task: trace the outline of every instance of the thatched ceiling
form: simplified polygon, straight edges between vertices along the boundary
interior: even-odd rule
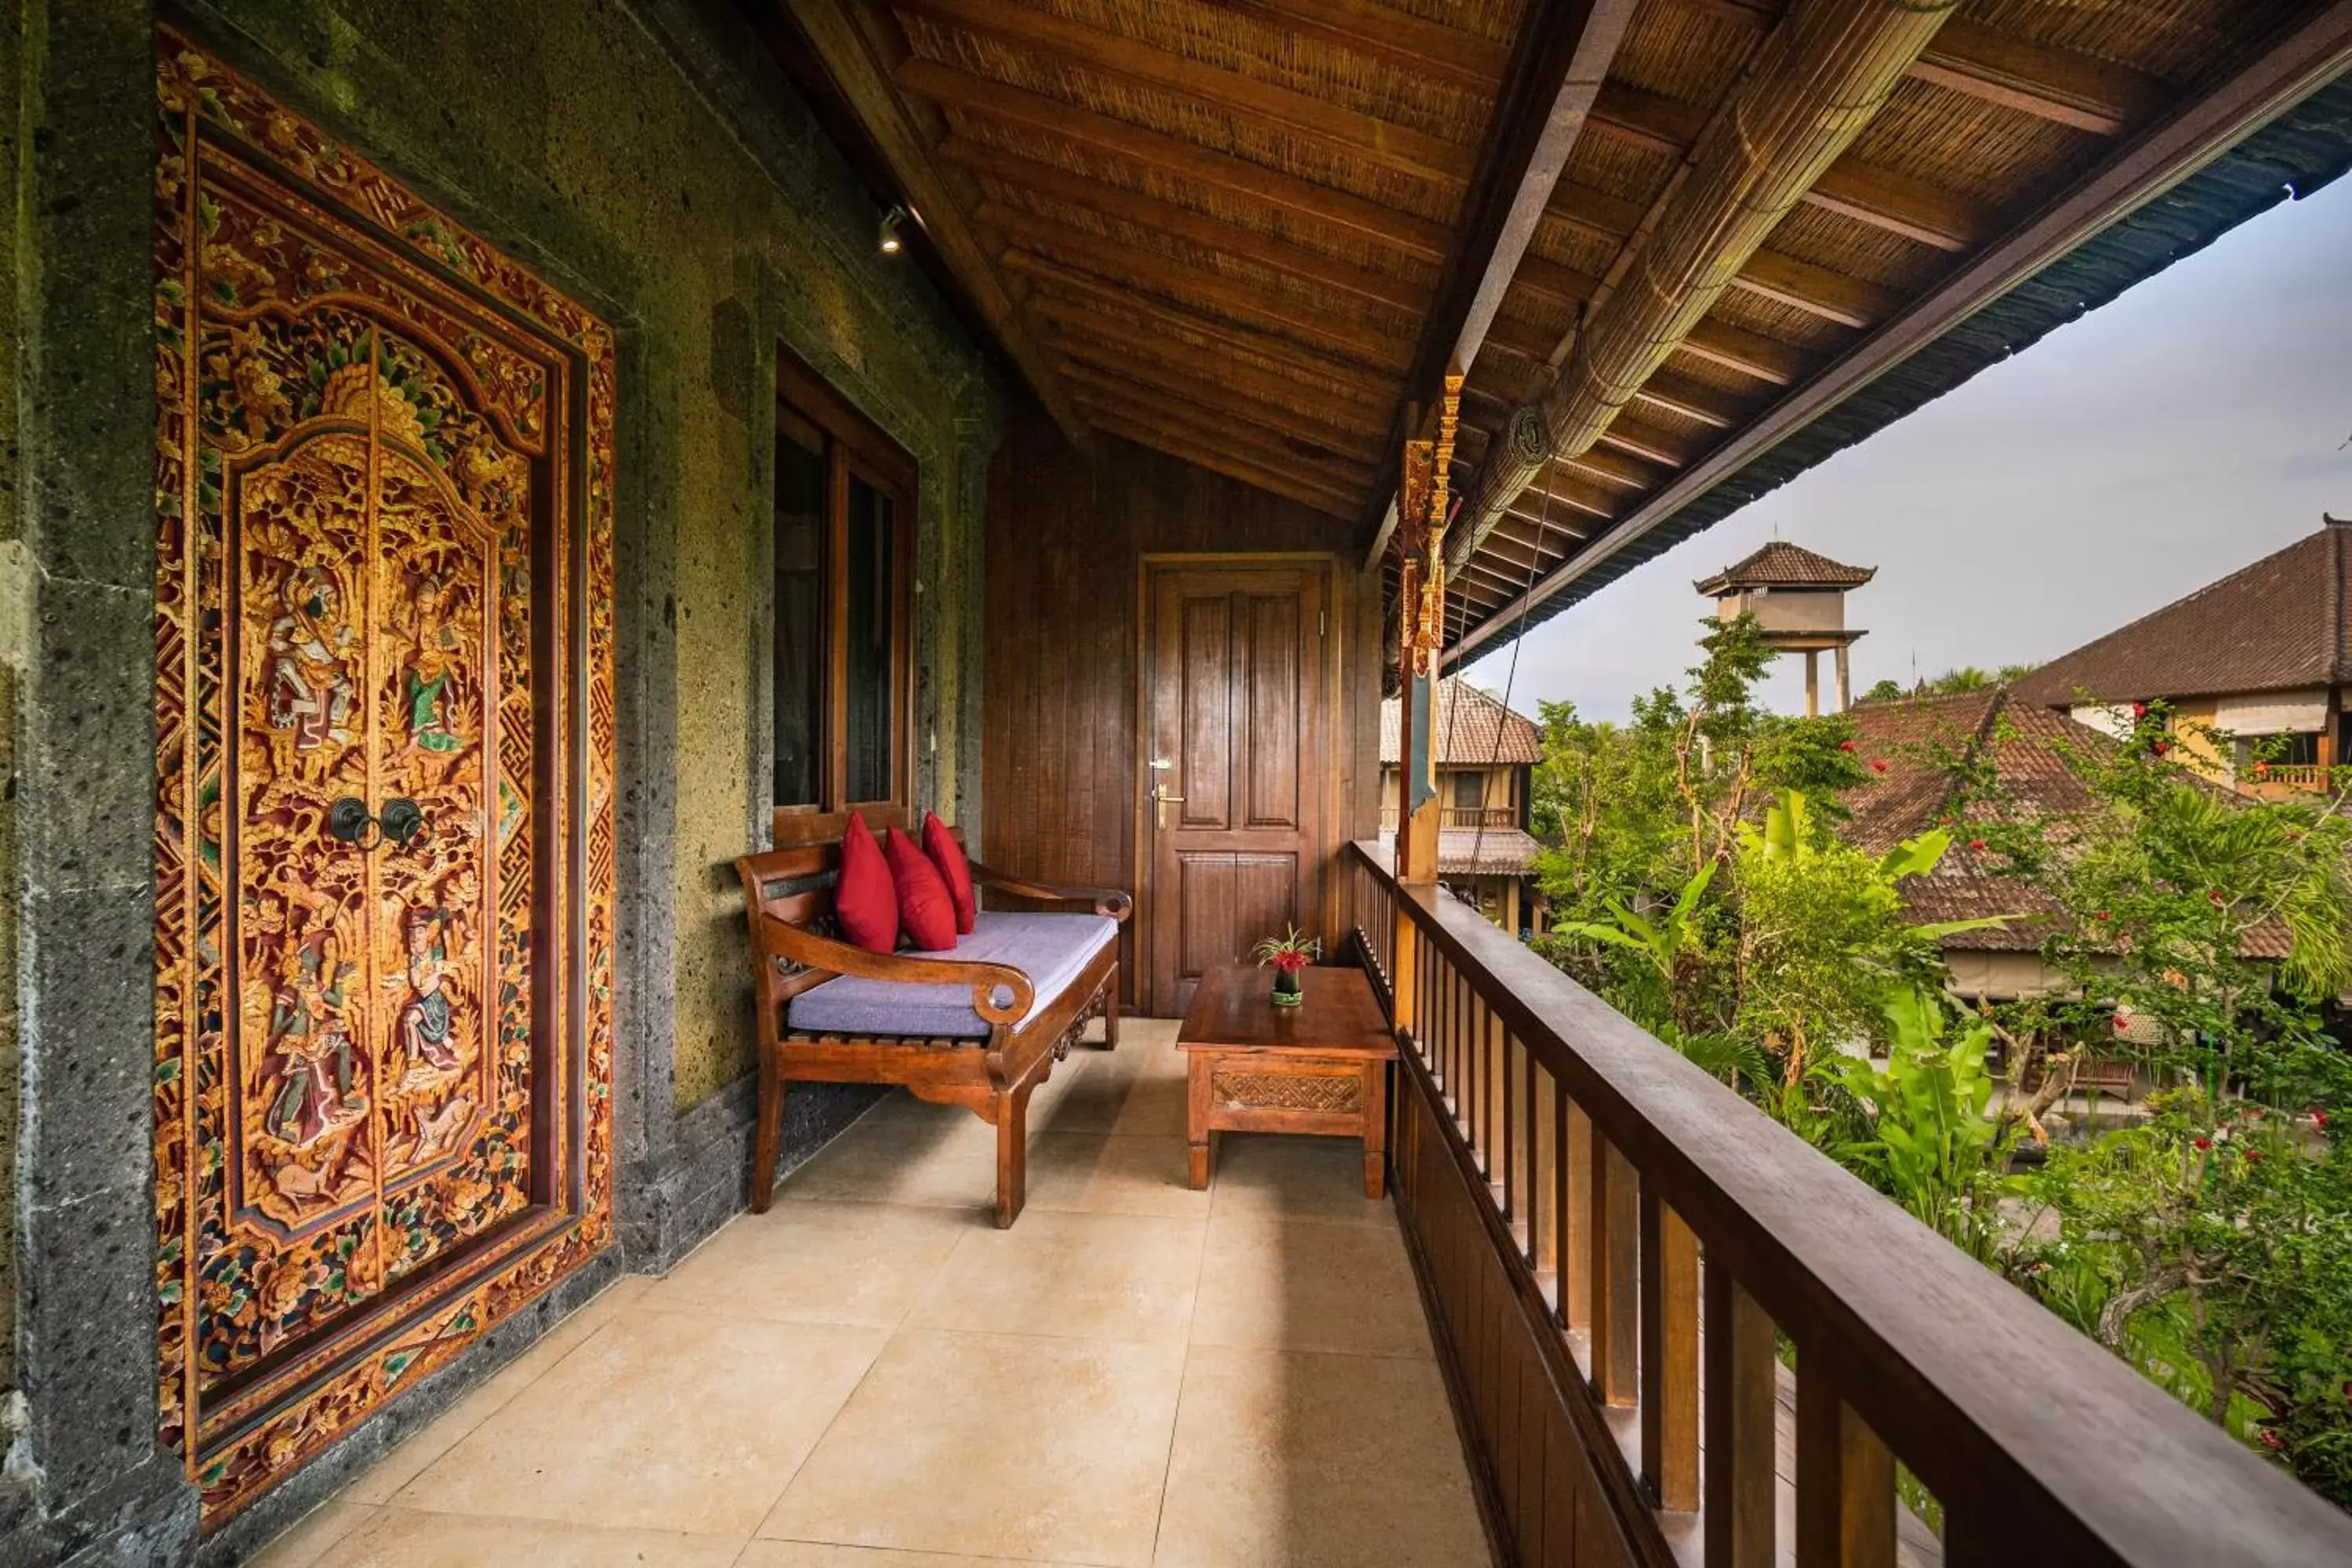
[[[1640,281],[1643,250],[1685,200],[1711,125],[1777,61],[1766,42],[1791,23],[1776,0],[749,0],[785,10],[919,215],[926,236],[1049,410],[1076,436],[1097,429],[1142,443],[1360,523],[1369,545],[1391,494],[1408,404],[1431,398],[1447,357],[1471,350],[1455,487],[1468,490],[1515,407],[1544,397],[1612,294]],[[1654,528],[1696,480],[1785,436],[1799,414],[1927,342],[1922,323],[1948,325],[2017,283],[2034,226],[2071,199],[2083,224],[2111,222],[2328,79],[2352,45],[2347,6],[2305,0],[1963,0],[1868,117],[1602,430],[1512,493],[1454,575],[1450,640],[1503,636],[1532,595]],[[2290,53],[2292,67],[2262,101],[2248,79]]]

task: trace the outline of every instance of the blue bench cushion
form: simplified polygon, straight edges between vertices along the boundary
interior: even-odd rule
[[[972,1008],[970,985],[956,984],[913,984],[843,975],[835,977],[789,1000],[786,1027],[806,1033],[985,1039],[991,1027]],[[1032,1016],[1045,1009],[1076,981],[1087,965],[1117,938],[1117,922],[1098,915],[982,911],[977,915],[976,929],[948,952],[917,952],[909,956],[1009,964],[1029,974],[1034,990]]]

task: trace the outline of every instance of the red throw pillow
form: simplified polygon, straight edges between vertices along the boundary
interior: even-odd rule
[[[854,812],[849,816],[843,838],[841,866],[835,896],[835,913],[845,939],[856,946],[885,954],[896,950],[899,928],[899,904],[890,868],[866,823]]]
[[[895,885],[898,922],[916,949],[925,951],[948,951],[957,944],[956,914],[949,889],[939,869],[908,836],[894,826],[887,829],[882,850]]]
[[[976,899],[968,860],[960,843],[935,813],[927,813],[922,827],[921,846],[940,874],[953,905],[956,931],[961,934],[971,934],[976,929]]]

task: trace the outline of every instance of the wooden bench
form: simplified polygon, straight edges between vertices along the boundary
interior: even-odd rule
[[[1118,930],[1132,910],[1125,891],[1039,884],[971,863],[976,895],[990,892],[1066,912],[982,910],[975,933],[960,939],[957,954],[876,953],[840,939],[832,907],[840,854],[837,828],[829,840],[772,849],[734,862],[745,889],[761,1051],[751,1199],[753,1212],[766,1212],[772,1202],[788,1082],[899,1084],[925,1100],[967,1107],[997,1129],[996,1224],[1008,1228],[1024,1205],[1027,1101],[1095,1015],[1105,1016],[1107,1045],[1116,1047],[1118,1018]]]

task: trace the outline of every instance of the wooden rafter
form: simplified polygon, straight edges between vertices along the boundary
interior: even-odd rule
[[[1370,479],[1367,467],[1338,465],[1310,459],[1274,440],[1243,435],[1231,426],[1175,416],[1142,398],[1086,389],[1077,394],[1090,418],[1117,418],[1132,427],[1152,429],[1195,449],[1213,451],[1262,468],[1288,474],[1329,494],[1350,497]]]
[[[1391,371],[1402,366],[1407,351],[1402,333],[1380,331],[1361,315],[1321,309],[1264,284],[1255,285],[1161,253],[1129,245],[1001,204],[983,203],[974,215],[978,222],[1024,248],[1006,257],[1006,264],[1038,276],[1053,266],[1037,256],[1051,249],[1106,280],[1114,279],[1155,289],[1193,310],[1214,310],[1271,334],[1296,334],[1304,346],[1318,346],[1333,356]]]
[[[1276,127],[1290,135],[1368,163],[1456,189],[1473,170],[1474,149],[1340,106],[1307,93],[1185,57],[1129,36],[1003,0],[891,0],[901,11],[938,20],[1079,67],[1186,97],[1212,107]]]
[[[1052,292],[1032,295],[1035,311],[1051,319],[1098,322],[1105,320],[1105,308],[1141,321],[1122,320],[1122,339],[1149,353],[1168,340],[1155,327],[1189,333],[1227,349],[1247,353],[1282,368],[1269,373],[1301,397],[1371,404],[1386,397],[1393,384],[1392,374],[1372,372],[1354,363],[1300,350],[1286,339],[1261,332],[1243,324],[1218,320],[1116,287],[1067,268],[1020,259],[1024,253],[1008,253],[1007,265],[1024,270]],[[1246,372],[1252,367],[1220,359],[1215,364]],[[1318,378],[1312,383],[1284,373],[1297,372]]]
[[[1088,428],[1060,384],[1017,302],[1010,296],[943,180],[925,139],[895,94],[885,65],[876,58],[851,9],[857,0],[785,0],[789,12],[822,65],[875,143],[922,229],[1056,424],[1075,442],[1085,445]]]
[[[958,137],[949,137],[939,147],[939,156],[988,180],[1091,212],[1148,232],[1164,234],[1374,303],[1418,313],[1427,305],[1429,289],[1411,279],[1361,267],[1175,203]]]
[[[1964,18],[1954,18],[1913,67],[1909,75],[1966,95],[2097,134],[2116,135],[2146,122],[2162,110],[2168,96],[2163,82],[2127,67],[2015,37]],[[1765,26],[1776,24],[1786,8],[1781,0],[1677,0],[1684,6]]]
[[[1351,429],[1372,421],[1364,394],[1314,386],[1289,376],[1268,374],[1214,351],[1203,351],[1096,310],[1040,299],[1041,313],[1060,329],[1055,341],[1066,353],[1108,361],[1107,368],[1150,366],[1155,375],[1171,377],[1171,384],[1190,384],[1211,392],[1223,386],[1269,406],[1293,411],[1321,428]]]
[[[1443,259],[1452,234],[1447,226],[1383,206],[1380,203],[1055,99],[977,77],[930,60],[908,59],[892,75],[901,88],[950,108],[1026,126],[1342,229],[1432,262]]]
[[[1221,0],[1225,8],[1258,18],[1272,27],[1343,48],[1359,56],[1482,95],[1492,93],[1507,69],[1509,50],[1503,45],[1367,0]]]
[[[1168,432],[1106,413],[1098,415],[1104,431],[1338,517],[1347,517],[1352,505],[1352,497],[1336,494],[1281,467],[1255,462],[1171,436]]]
[[[1152,367],[1108,367],[1085,357],[1083,343],[1065,343],[1064,372],[1079,395],[1107,396],[1163,413],[1171,419],[1254,437],[1285,453],[1352,469],[1360,480],[1380,462],[1377,443],[1358,432],[1336,429],[1313,418],[1227,388],[1211,388],[1180,375],[1171,376]]]

